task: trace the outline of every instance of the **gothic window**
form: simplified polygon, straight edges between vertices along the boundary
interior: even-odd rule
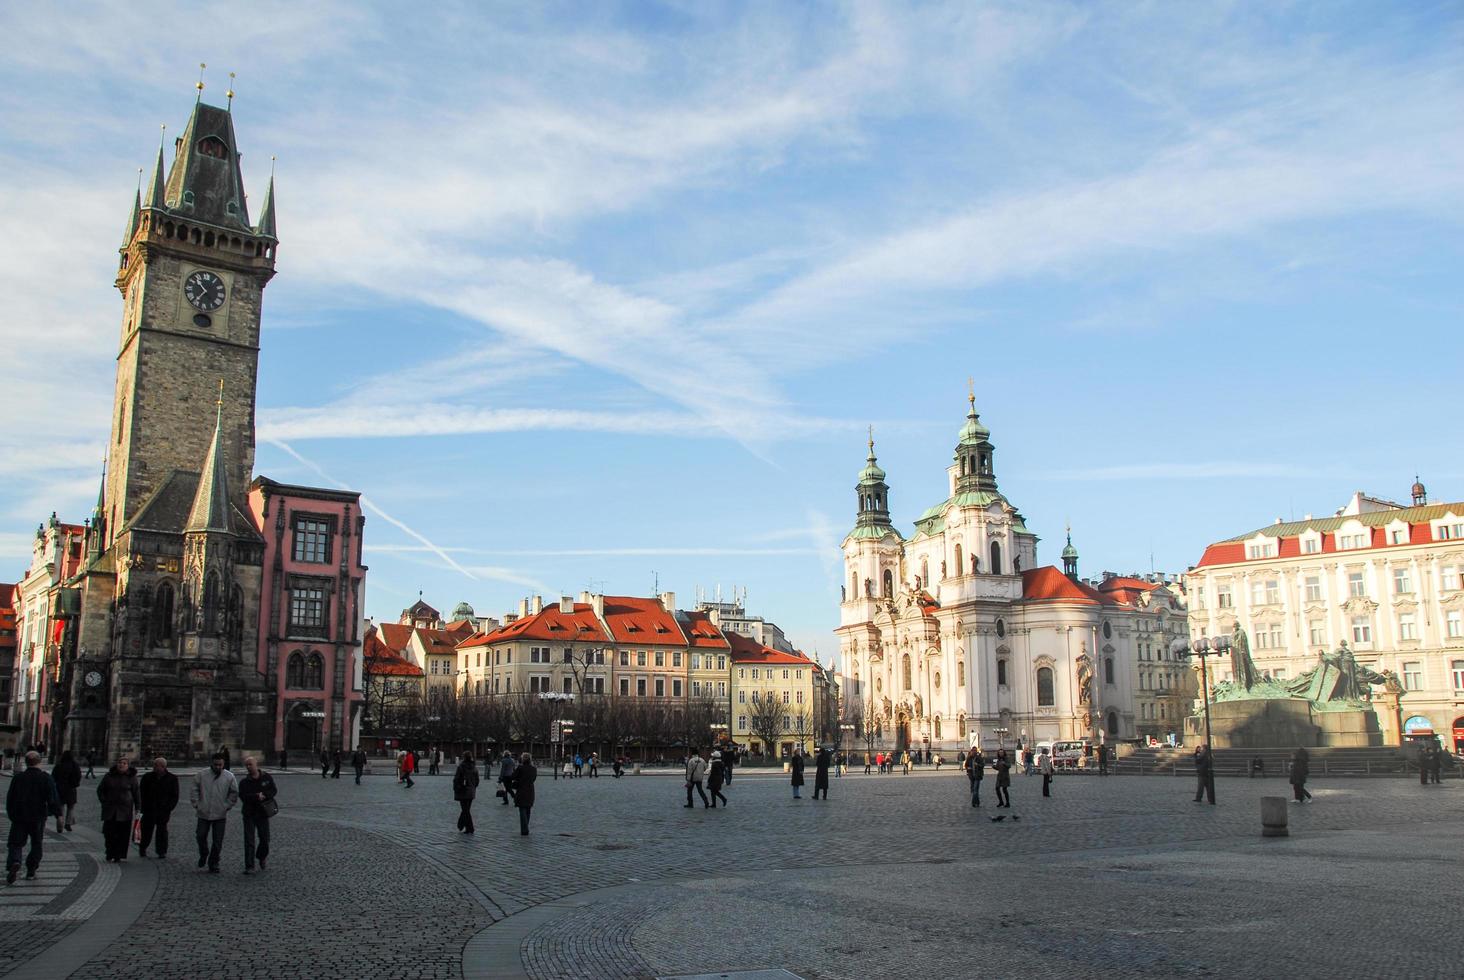
[[[999,541],[992,541],[990,545],[990,574],[998,575],[1002,573],[1001,547]]]
[[[203,623],[202,632],[207,633],[214,633],[218,631],[219,621],[220,591],[217,573],[210,572],[206,577],[203,601]]]
[[[912,690],[912,670],[911,659],[909,655],[905,654],[902,658],[902,668],[903,690]]]
[[[1050,707],[1055,705],[1054,681],[1054,671],[1049,667],[1040,667],[1036,673],[1038,706]]]
[[[327,563],[330,559],[330,526],[324,518],[304,516],[297,516],[294,521],[293,536],[293,557],[295,561],[310,563]]]
[[[958,686],[964,688],[966,684],[966,679],[964,661],[958,661],[957,667],[958,673]]]
[[[154,645],[171,640],[173,633],[173,621],[175,592],[171,583],[165,581],[158,584],[153,600],[151,634]]]
[[[286,689],[301,689],[305,687],[304,678],[304,657],[297,652],[290,655],[287,662],[286,679]]]
[[[305,682],[303,686],[311,689],[320,690],[324,688],[324,665],[322,656],[318,653],[311,653],[305,671]]]
[[[963,566],[963,553],[961,545],[959,543],[955,545],[954,552],[954,564],[958,572]]]
[[[894,593],[892,571],[886,568],[883,573],[883,596],[887,598],[893,597]]]
[[[1114,662],[1113,658],[1109,657],[1104,660],[1105,672],[1105,684],[1112,685],[1115,683],[1114,676]]]

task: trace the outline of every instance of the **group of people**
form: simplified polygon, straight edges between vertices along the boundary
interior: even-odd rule
[[[239,779],[227,766],[227,753],[221,749],[192,781],[189,798],[196,815],[195,836],[199,851],[198,868],[219,874],[228,812],[241,803],[245,875],[266,869],[270,846],[270,819],[278,812],[277,787],[272,776],[262,770],[253,756],[244,760],[246,775]],[[169,848],[169,820],[180,799],[180,782],[163,757],[155,758],[151,769],[140,777],[124,755],[101,777],[96,790],[100,806],[106,861],[117,864],[127,860],[131,842],[136,841],[140,857],[146,858],[151,847],[159,859],[166,859]],[[58,834],[73,830],[77,790],[83,774],[69,751],[64,753],[50,773],[41,768],[41,754],[32,750],[25,755],[26,769],[13,778],[5,805],[11,825],[7,843],[7,884],[14,884],[22,866],[22,853],[27,878],[34,878],[42,859],[45,822],[54,817]]]
[[[521,835],[528,836],[530,817],[535,797],[534,783],[538,775],[530,753],[525,752],[516,758],[508,751],[504,751],[499,762],[499,789],[495,792],[505,806],[512,804],[519,810]],[[454,798],[461,807],[457,825],[459,832],[471,835],[476,833],[471,811],[480,781],[476,762],[471,752],[464,752],[453,777]]]

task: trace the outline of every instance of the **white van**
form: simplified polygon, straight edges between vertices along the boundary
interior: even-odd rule
[[[1055,767],[1075,768],[1082,764],[1084,757],[1084,742],[1080,740],[1064,740],[1051,743],[1051,750]]]

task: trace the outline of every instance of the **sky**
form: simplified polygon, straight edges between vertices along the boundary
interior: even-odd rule
[[[1330,514],[1356,490],[1404,500],[1416,472],[1437,500],[1464,500],[1457,389],[1464,321],[1464,5],[1328,3],[434,4],[409,13],[396,4],[7,4],[0,14],[0,419],[0,581],[23,574],[35,526],[52,512],[80,523],[95,499],[108,427],[122,301],[111,282],[138,172],[188,119],[202,62],[205,101],[221,105],[233,71],[233,111],[253,213],[275,166],[281,251],[263,311],[256,472],[282,482],[351,487],[365,494],[369,615],[391,620],[420,593],[445,612],[461,601],[498,616],[529,594],[677,592],[747,590],[748,606],[827,661],[836,649],[842,537],[850,528],[871,425],[898,527],[941,500],[970,381],[995,445],[998,484],[1040,538],[1039,561],[1055,564],[1069,521],[1084,573],[1185,570],[1209,543],[1285,518]]]

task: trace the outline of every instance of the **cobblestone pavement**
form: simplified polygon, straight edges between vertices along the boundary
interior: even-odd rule
[[[1453,908],[1463,872],[1464,781],[1431,788],[1401,779],[1314,779],[1314,804],[1290,807],[1292,837],[1259,839],[1259,796],[1290,794],[1282,780],[1220,780],[1218,807],[1192,803],[1193,782],[1172,777],[1059,777],[1051,799],[1041,799],[1039,779],[1017,777],[1009,819],[993,824],[990,803],[972,810],[960,773],[845,777],[832,781],[831,801],[793,800],[784,777],[737,774],[725,810],[685,809],[680,778],[664,776],[539,781],[531,837],[519,837],[516,811],[495,801],[488,783],[475,808],[477,835],[456,834],[449,776],[423,777],[409,790],[389,776],[369,776],[363,785],[296,774],[280,777],[282,806],[268,873],[243,878],[240,819],[230,818],[224,875],[198,874],[186,802],[175,818],[173,850],[136,925],[75,976],[191,978],[203,953],[218,977],[455,977],[463,974],[465,943],[482,929],[514,937],[515,914],[600,888],[592,902],[536,919],[509,948],[519,955],[492,968],[534,977],[646,977],[778,966],[810,978],[995,974],[1016,977],[1295,975],[1299,976],[1456,976],[1463,973],[1464,928]],[[49,938],[19,935],[0,944],[0,964]],[[95,802],[83,792],[83,820],[95,820]]]

